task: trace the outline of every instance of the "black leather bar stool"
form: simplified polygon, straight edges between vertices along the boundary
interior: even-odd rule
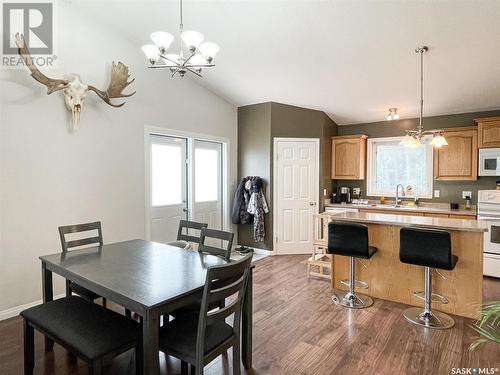
[[[459,258],[452,255],[450,233],[445,231],[405,227],[400,230],[400,261],[404,263],[416,265],[424,267],[424,290],[423,294],[424,304],[423,310],[417,307],[408,308],[403,313],[404,317],[411,323],[428,328],[441,329],[446,329],[454,326],[454,320],[446,314],[432,310],[432,302],[438,302],[447,303],[447,299],[432,292],[432,271],[438,269],[449,270],[453,270]],[[414,293],[419,298],[421,293]]]
[[[358,309],[369,307],[373,304],[373,300],[368,296],[355,293],[355,287],[367,288],[369,286],[364,282],[355,280],[355,262],[356,258],[369,259],[377,252],[377,247],[369,246],[368,235],[368,229],[366,225],[333,221],[329,223],[328,232],[328,253],[337,255],[348,256],[350,265],[349,279],[341,282],[348,286],[349,290],[342,300],[338,301],[336,296],[332,297],[333,302],[349,308]]]

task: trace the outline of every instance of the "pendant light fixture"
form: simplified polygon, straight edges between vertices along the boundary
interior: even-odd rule
[[[424,105],[423,96],[424,75],[423,66],[423,59],[424,55],[428,50],[427,46],[416,47],[415,52],[420,55],[420,110],[419,123],[416,129],[407,130],[405,135],[400,143],[404,145],[412,147],[416,147],[420,146],[423,142],[423,138],[428,135],[432,135],[432,141],[429,143],[435,147],[439,147],[448,145],[446,138],[442,134],[442,130],[424,130],[423,123],[423,103]]]
[[[167,51],[174,40],[174,36],[172,34],[162,31],[153,32],[150,37],[154,44],[143,45],[141,48],[151,64],[149,68],[160,69],[170,69],[173,78],[177,74],[182,77],[188,72],[192,73],[200,77],[203,68],[214,67],[213,59],[219,50],[219,46],[211,42],[203,42],[205,37],[201,33],[191,30],[184,31],[183,18],[183,5],[182,0],[180,0],[180,49],[178,54],[171,53],[167,53]]]

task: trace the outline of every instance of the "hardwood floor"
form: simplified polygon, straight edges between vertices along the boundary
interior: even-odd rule
[[[476,334],[468,327],[473,321],[455,316],[456,325],[453,329],[444,331],[427,331],[409,324],[400,316],[405,305],[379,300],[369,309],[356,311],[334,306],[330,303],[331,290],[328,281],[305,278],[304,256],[282,256],[266,258],[256,264],[254,283],[254,368],[247,374],[294,375],[367,374],[452,374],[452,368],[500,368],[500,345],[488,344],[475,353],[468,352],[468,346]],[[22,374],[22,354],[21,319],[13,318],[0,323],[0,375]],[[53,353],[44,353],[41,335],[37,335],[35,374],[87,374],[87,366],[80,361],[74,362],[57,344]],[[134,374],[133,353],[125,353],[114,361],[107,369],[108,374]],[[229,359],[218,359],[206,367],[205,373],[209,375],[230,374],[230,362],[231,354],[229,350]],[[486,277],[484,285],[485,301],[500,300],[500,282]],[[160,354],[162,374],[180,374],[180,366],[178,361]]]

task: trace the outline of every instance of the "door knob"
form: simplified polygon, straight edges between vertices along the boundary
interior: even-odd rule
[[[316,204],[316,202],[310,202],[309,205],[311,206],[315,206]]]
[[[189,212],[188,208],[185,207],[181,210],[186,213]]]

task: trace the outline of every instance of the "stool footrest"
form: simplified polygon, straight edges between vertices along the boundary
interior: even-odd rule
[[[355,280],[354,287],[357,288],[366,289],[368,288],[368,284],[367,283],[363,281]],[[348,279],[343,279],[345,280],[341,280],[340,283],[348,287],[350,287],[350,283]]]
[[[448,304],[450,302],[449,301],[446,297],[436,293],[432,293],[431,298],[431,302],[434,303]],[[414,292],[413,295],[417,298],[422,299],[420,300],[425,300],[425,292],[423,291],[419,291],[421,292]]]

